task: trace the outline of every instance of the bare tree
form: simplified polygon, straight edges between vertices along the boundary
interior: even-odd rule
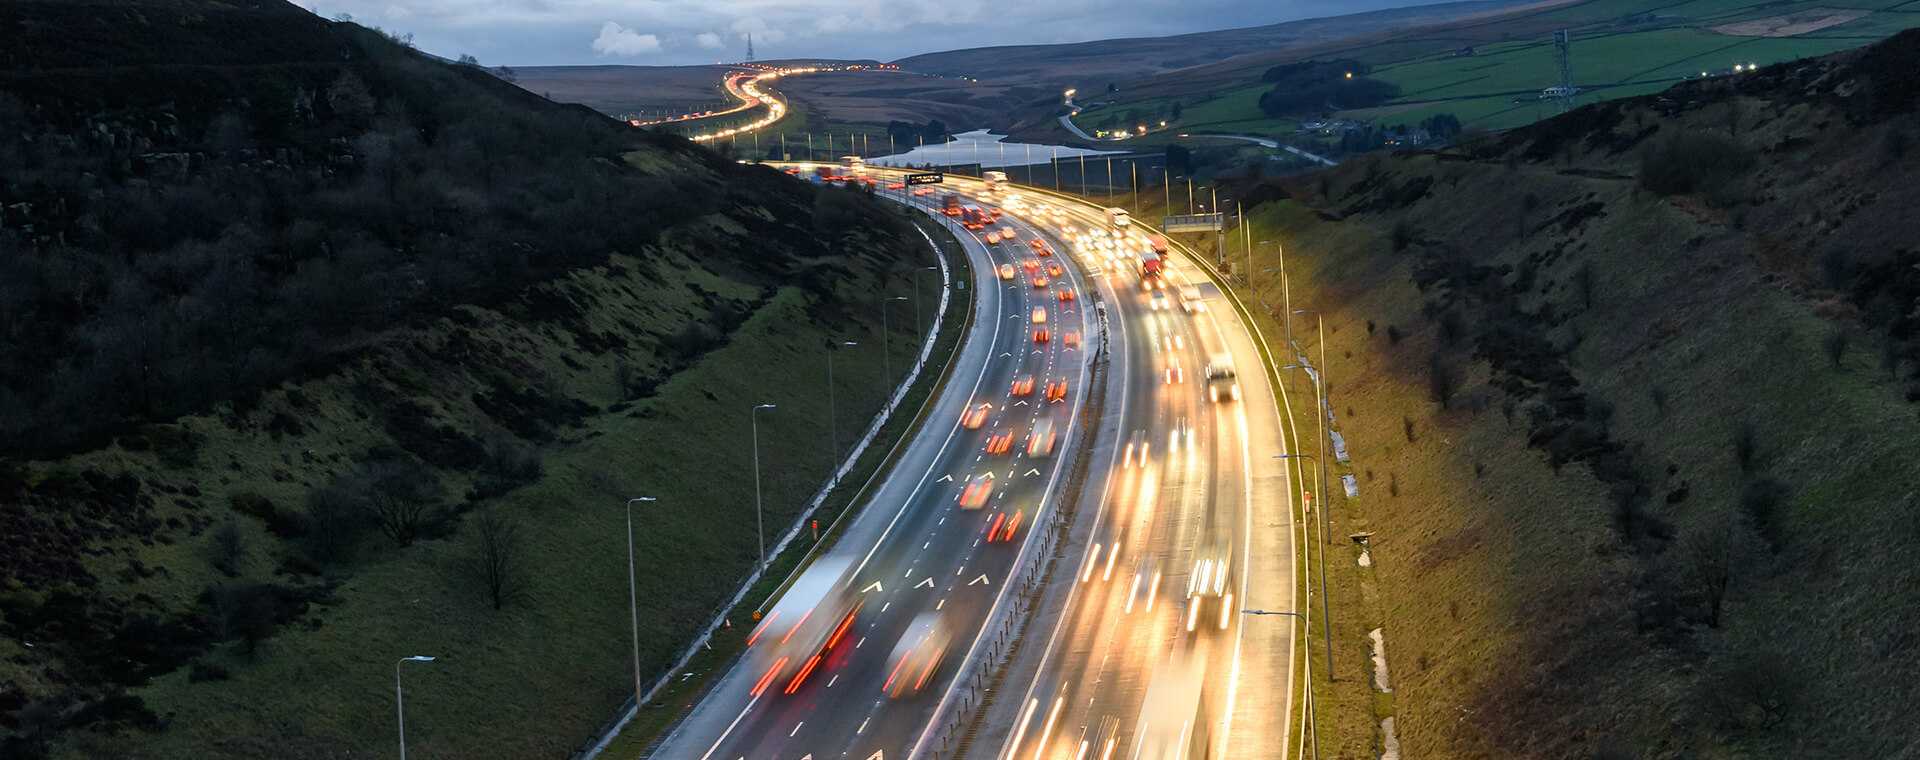
[[[507,603],[524,596],[524,576],[518,524],[496,512],[489,512],[478,519],[468,560],[471,577],[481,586],[494,610],[502,609]]]
[[[1699,595],[1708,627],[1719,628],[1722,616],[1722,611],[1732,575],[1734,525],[1712,526],[1692,534],[1686,544],[1687,552],[1686,559],[1688,575]]]
[[[246,554],[244,538],[236,522],[229,518],[213,531],[209,548],[209,558],[213,567],[229,577],[234,577],[238,575],[240,565]]]
[[[435,516],[441,492],[440,483],[432,471],[419,463],[405,460],[386,460],[361,466],[365,489],[360,495],[362,505],[380,527],[384,534],[401,546],[410,545]]]

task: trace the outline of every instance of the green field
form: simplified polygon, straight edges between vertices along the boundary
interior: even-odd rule
[[[1920,11],[1904,0],[1873,0],[1841,6],[1814,1],[1699,0],[1677,4],[1656,0],[1593,0],[1553,10],[1445,31],[1417,31],[1392,40],[1330,52],[1321,58],[1349,57],[1374,65],[1373,77],[1400,86],[1401,95],[1383,106],[1335,114],[1382,125],[1411,125],[1439,113],[1453,113],[1468,127],[1503,130],[1559,113],[1557,104],[1537,101],[1537,93],[1559,80],[1551,29],[1572,30],[1571,70],[1582,91],[1579,103],[1652,93],[1689,77],[1730,68],[1734,63],[1768,64],[1821,55],[1858,46],[1920,24]],[[1274,135],[1292,134],[1298,119],[1268,117],[1257,105],[1267,86],[1257,82],[1260,71],[1248,70],[1247,84],[1181,98],[1184,114],[1175,126],[1182,131]],[[1712,27],[1838,7],[1867,13],[1850,21],[1786,37],[1741,36],[1713,31]],[[1128,100],[1123,95],[1117,103],[1083,113],[1077,122],[1088,131],[1105,121],[1103,112],[1165,113],[1176,99],[1163,97]],[[1455,56],[1454,51],[1471,43],[1476,49],[1472,56]]]

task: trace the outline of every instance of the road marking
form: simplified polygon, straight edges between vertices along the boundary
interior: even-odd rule
[[[980,584],[990,585],[990,581],[987,575],[983,573],[967,584],[969,586]]]
[[[797,724],[789,735],[789,739],[796,735],[800,728],[804,726],[804,721],[797,723]],[[806,757],[811,757],[811,754]]]
[[[921,583],[915,585],[913,588],[916,589],[924,587],[933,587],[934,583],[931,577],[923,579]]]
[[[880,581],[875,581],[867,587],[862,589],[860,593],[865,593],[878,590],[884,590]]]
[[[758,696],[752,698],[716,740],[703,756],[701,760],[706,760],[711,757],[721,744],[758,700]]]
[[[953,476],[950,474],[939,479],[934,482],[949,482],[953,480]]]

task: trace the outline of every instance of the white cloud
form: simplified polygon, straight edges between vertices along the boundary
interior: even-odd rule
[[[653,34],[641,34],[612,21],[607,21],[602,26],[598,36],[592,43],[592,50],[601,55],[634,56],[657,53],[662,49],[659,38]]]
[[[706,49],[718,49],[723,47],[723,42],[721,38],[718,34],[710,32],[705,32],[697,35],[695,39],[699,47]]]
[[[743,40],[750,34],[760,43],[775,43],[783,41],[786,37],[786,33],[782,30],[770,27],[765,20],[757,16],[750,16],[737,19],[730,28]]]

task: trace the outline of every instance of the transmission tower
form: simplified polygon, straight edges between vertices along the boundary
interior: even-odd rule
[[[1556,98],[1559,102],[1561,112],[1572,109],[1577,92],[1571,71],[1570,52],[1570,31],[1562,29],[1554,32],[1555,54],[1559,70],[1560,80],[1559,85],[1556,89]]]
[[[753,62],[755,57],[753,48],[753,44],[751,35],[749,32],[746,36],[747,49],[746,54],[746,62]]]

